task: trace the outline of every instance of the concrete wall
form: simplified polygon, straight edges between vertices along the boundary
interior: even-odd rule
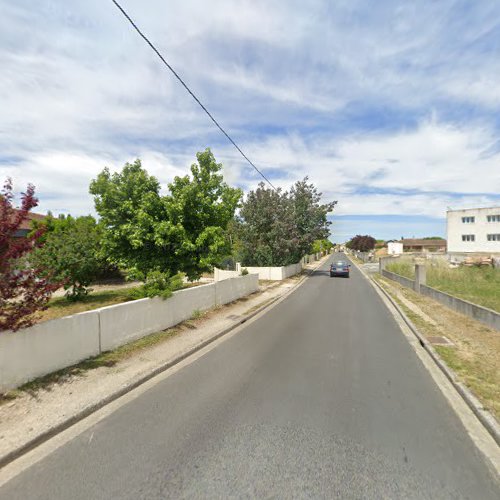
[[[257,274],[259,279],[264,280],[278,281],[283,280],[289,277],[299,273],[302,271],[302,261],[288,266],[272,267],[264,267],[244,266],[238,263],[237,264],[237,270],[243,269],[247,269],[250,274]]]
[[[500,221],[494,221],[488,222],[487,216],[495,216],[500,215],[500,207],[494,207],[490,208],[485,208],[458,210],[451,210],[447,212],[447,243],[448,253],[471,253],[482,252],[494,254],[500,254],[500,241],[488,241],[488,234],[500,234]],[[462,235],[474,235],[475,241],[462,241]],[[474,222],[463,222],[462,217],[474,217]]]
[[[4,392],[36,378],[72,365],[90,357],[112,349],[152,333],[163,330],[190,318],[196,310],[206,310],[216,306],[228,303],[259,290],[258,276],[250,274],[214,283],[177,291],[169,299],[149,298],[106,307],[46,322],[15,332],[0,332],[0,392]]]
[[[468,316],[496,330],[500,330],[500,314],[492,310],[450,295],[421,283],[420,283],[417,291],[415,281],[383,269],[381,274],[385,277],[397,282],[406,287],[414,290],[421,294],[429,297],[458,312]]]
[[[233,270],[224,270],[214,267],[214,280],[215,282],[220,281],[231,278],[236,277],[241,275],[241,270],[231,271]]]
[[[415,281],[399,275],[395,273],[383,269],[382,271],[382,275],[394,281],[395,281],[408,288],[415,289]]]
[[[473,318],[495,329],[500,330],[500,314],[494,311],[453,296],[425,285],[420,285],[420,293],[431,298],[456,311]]]
[[[86,358],[97,355],[100,351],[99,328],[99,314],[96,310],[38,324],[16,332],[1,332],[0,337],[0,393],[11,389],[36,378],[72,365]]]
[[[295,264],[290,265],[283,268],[283,279],[293,276],[302,272],[302,261]]]
[[[258,282],[259,278],[257,274],[249,274],[243,276],[222,281],[215,283],[215,305],[222,305],[231,302],[256,291],[260,288]]]

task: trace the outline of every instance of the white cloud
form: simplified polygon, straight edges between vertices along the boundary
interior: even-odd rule
[[[188,0],[181,2],[123,0],[124,6],[256,164],[271,175],[273,183],[285,186],[307,174],[329,198],[340,199],[338,213],[395,213],[441,215],[448,203],[489,204],[500,191],[498,140],[499,85],[500,64],[495,44],[499,31],[500,5],[496,2],[476,2],[464,12],[454,0],[403,4],[394,0],[379,2],[376,10],[359,0],[267,2],[263,0],[215,1]],[[116,168],[138,156],[165,187],[172,177],[186,172],[197,151],[211,145],[219,161],[223,161],[228,180],[249,189],[260,180],[225,140],[139,37],[133,32],[110,1],[91,0],[60,3],[21,0],[4,4],[0,27],[0,110],[0,179],[10,174],[21,189],[28,180],[37,185],[43,207],[85,214],[93,208],[87,191],[90,179],[106,164]],[[466,198],[441,193],[469,193]],[[377,192],[362,195],[368,187]]]

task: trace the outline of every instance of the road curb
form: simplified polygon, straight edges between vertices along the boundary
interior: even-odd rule
[[[388,299],[415,336],[416,336],[421,346],[425,349],[436,364],[461,396],[466,403],[500,447],[500,426],[493,415],[481,405],[479,401],[469,390],[465,385],[458,381],[455,373],[449,368],[427,340],[418,330],[411,320],[407,316],[397,303],[383,287],[376,282],[372,280],[372,282]]]
[[[26,443],[0,457],[0,469],[34,449],[50,439],[74,425],[123,396],[186,359],[232,331],[272,306],[283,300],[305,282],[306,278],[312,274],[323,264],[322,258],[316,267],[306,271],[307,274],[302,276],[300,280],[293,286],[282,294],[277,296],[233,324],[220,331],[213,336],[197,345],[173,359],[155,368],[134,381],[68,418],[64,421],[45,431]]]
[[[392,297],[378,282],[368,276],[364,271],[356,262],[352,261],[373,286],[377,287],[391,303],[403,320],[418,340],[420,345],[424,348],[434,362],[444,374],[462,398],[496,442],[500,447],[500,425],[496,419],[489,411],[484,408],[480,402],[469,390],[465,385],[457,380],[457,376],[445,363],[432,346],[407,316],[396,301]]]

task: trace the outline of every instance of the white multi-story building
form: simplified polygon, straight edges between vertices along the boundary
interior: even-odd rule
[[[490,208],[483,208],[456,210],[451,210],[447,211],[447,230],[448,254],[452,255],[469,254],[476,254],[500,256],[500,207],[494,207]]]

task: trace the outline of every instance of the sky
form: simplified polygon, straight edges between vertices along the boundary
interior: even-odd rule
[[[273,184],[287,188],[307,175],[329,201],[339,201],[332,215],[332,241],[342,242],[357,234],[369,234],[379,239],[446,235],[446,209],[500,206],[500,2],[489,0],[392,1],[344,0],[223,0],[122,0],[122,5],[252,161],[270,178]],[[95,212],[87,186],[106,165],[114,172],[139,157],[150,174],[157,176],[164,190],[175,175],[186,175],[197,151],[210,147],[223,166],[226,181],[247,191],[256,188],[260,179],[124,19],[111,0],[0,0],[0,182],[10,175],[18,192],[33,182],[40,201],[37,211],[81,215]]]

